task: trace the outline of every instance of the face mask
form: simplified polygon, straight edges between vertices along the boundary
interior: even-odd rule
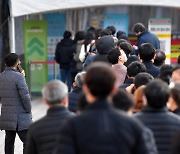
[[[121,55],[123,56],[124,60],[124,62],[127,62],[127,57],[124,51],[123,50],[119,50],[121,51]]]

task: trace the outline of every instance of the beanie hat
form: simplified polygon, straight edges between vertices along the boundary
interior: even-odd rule
[[[114,41],[112,37],[113,36],[104,36],[102,37],[98,40],[96,42],[96,48],[99,54],[108,54],[111,49],[115,47]]]

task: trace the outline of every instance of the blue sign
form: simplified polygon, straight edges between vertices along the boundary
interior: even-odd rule
[[[55,13],[53,14],[44,14],[44,18],[47,20],[48,26],[48,37],[60,37],[60,36],[62,37],[66,27],[66,23],[65,14],[63,13],[59,14],[61,13]]]
[[[47,20],[48,28],[48,36],[47,40],[48,46],[48,61],[54,61],[55,53],[56,46],[58,42],[62,39],[64,31],[66,30],[66,17],[64,13],[53,13],[49,14],[44,14],[43,17]],[[48,80],[50,80],[54,79],[54,66],[53,64],[49,64],[48,67]],[[62,78],[60,76],[60,70],[59,65],[57,65],[56,70],[57,73],[56,78],[58,79]]]
[[[124,14],[105,14],[104,17],[104,28],[106,28],[108,26],[115,26],[117,31],[118,31],[120,30],[125,32],[127,36],[128,34],[128,15]]]

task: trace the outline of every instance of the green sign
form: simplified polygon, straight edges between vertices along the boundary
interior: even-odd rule
[[[48,79],[47,72],[47,65],[40,62],[44,62],[47,61],[47,22],[43,20],[31,20],[29,21],[24,21],[24,45],[25,63],[26,79],[27,79],[32,93],[33,92],[40,92],[45,83],[47,83]],[[27,64],[31,61],[32,62],[31,65],[29,65]]]

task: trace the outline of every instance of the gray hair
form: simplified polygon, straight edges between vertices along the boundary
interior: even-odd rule
[[[77,87],[80,88],[81,88],[84,82],[84,80],[86,72],[82,72],[78,73],[75,77],[75,82]]]
[[[42,90],[42,95],[45,100],[50,104],[54,104],[61,103],[62,101],[68,93],[68,89],[67,87],[62,81],[58,80],[53,80],[51,81],[44,86]]]

